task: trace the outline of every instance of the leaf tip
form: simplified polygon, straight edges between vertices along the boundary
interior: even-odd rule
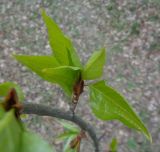
[[[42,18],[45,23],[46,23],[46,19],[49,17],[46,12],[44,8],[42,8],[44,7],[40,8],[40,13]]]
[[[145,130],[141,131],[150,142],[152,143],[152,137],[147,127],[144,125],[144,129]]]
[[[12,55],[13,58],[17,58],[15,57],[17,56],[15,52],[13,52]]]
[[[46,12],[44,8],[42,6],[40,9],[40,12],[42,16],[46,14]]]
[[[148,131],[146,135],[146,137],[150,142],[151,144],[153,142],[152,137],[149,131]]]

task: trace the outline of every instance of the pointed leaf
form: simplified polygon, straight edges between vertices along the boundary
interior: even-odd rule
[[[129,127],[132,128],[136,129],[140,131],[150,140],[151,140],[151,136],[147,129],[136,113],[134,111],[130,105],[127,102],[120,94],[110,87],[106,85],[104,81],[100,81],[90,86],[90,101],[93,112],[97,117],[103,120],[111,120],[116,119],[120,121]]]
[[[3,100],[5,96],[6,97],[7,96],[9,91],[11,88],[15,88],[18,95],[19,100],[22,101],[24,100],[24,95],[21,88],[20,87],[20,86],[15,83],[11,82],[5,82],[1,84],[0,85],[0,99]]]
[[[45,75],[42,71],[43,69],[48,68],[54,68],[58,66],[59,66],[59,64],[55,57],[51,56],[35,56],[19,55],[14,55],[14,56],[16,59],[17,60],[24,65],[29,68],[34,72],[44,79],[48,81],[49,81]]]
[[[48,80],[50,80],[50,82],[56,83],[60,85],[64,90],[67,94],[67,95],[71,96],[72,95],[73,87],[78,78],[80,74],[80,68],[76,67],[66,66],[59,66],[61,67],[53,68],[44,69],[43,72]]]
[[[58,26],[51,17],[48,16],[44,10],[42,10],[42,15],[43,21],[44,21],[48,31],[48,36],[50,45],[56,58],[61,64],[62,65],[67,65],[81,67],[80,59],[79,58],[76,52],[76,51],[73,46],[72,42],[66,37]]]
[[[91,80],[101,77],[103,72],[103,67],[105,63],[106,57],[105,49],[102,49],[99,51],[94,52],[92,56],[89,59],[83,70],[82,75],[83,79],[86,80]]]

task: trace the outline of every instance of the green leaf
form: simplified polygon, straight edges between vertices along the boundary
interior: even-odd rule
[[[113,138],[109,146],[110,148],[110,152],[117,152],[117,147],[118,143],[116,138]]]
[[[4,97],[8,95],[8,93],[11,88],[15,88],[17,92],[19,100],[22,101],[24,100],[24,95],[21,88],[20,87],[20,86],[15,83],[11,82],[5,82],[1,84],[0,85],[0,98],[4,98]],[[0,99],[2,100],[4,99]]]
[[[42,138],[32,133],[28,132],[23,132],[22,137],[23,135],[22,143],[22,147],[21,152],[55,152],[55,150],[54,149],[50,147],[48,143],[41,139]]]
[[[70,122],[62,121],[58,121],[65,129],[70,131],[79,133],[80,131],[80,129],[74,124],[68,123]]]
[[[78,150],[69,148],[64,151],[65,152],[78,152],[76,151]]]
[[[79,134],[77,132],[67,131],[61,134],[56,138],[59,140],[63,140],[67,139],[71,137],[75,137]]]
[[[150,141],[152,140],[151,136],[149,132],[139,117],[134,111],[130,105],[128,104],[126,99],[113,89],[109,86],[106,85],[104,81],[100,81],[90,86],[90,101],[92,110],[95,115],[99,118],[103,120],[112,120],[116,119],[120,121],[129,127],[141,131]]]
[[[79,77],[80,73],[80,68],[76,67],[66,66],[59,66],[61,67],[53,68],[44,69],[43,72],[47,78],[51,82],[59,84],[64,90],[65,91],[67,95],[71,96],[72,95],[73,87],[75,83]]]
[[[0,121],[0,150],[4,152],[20,152],[21,136],[21,128],[19,124],[15,118],[13,112],[13,110],[9,111],[11,112],[6,113]]]
[[[53,53],[56,58],[60,63],[62,65],[68,65],[72,66],[81,67],[80,59],[79,58],[76,52],[76,51],[73,46],[72,42],[66,37],[58,26],[51,17],[48,16],[44,10],[42,10],[42,17],[45,24],[47,28],[48,32],[48,36],[50,45],[52,49]]]
[[[5,111],[1,104],[0,105],[0,121],[2,119],[5,114]]]
[[[70,148],[70,144],[71,140],[75,138],[80,132],[80,129],[74,124],[72,124],[68,122],[64,121],[59,121],[58,119],[58,121],[66,130],[65,132],[60,135],[59,135],[57,139],[61,140],[65,140],[64,148],[63,151],[66,152],[76,152],[75,150]]]
[[[103,67],[105,63],[106,57],[105,49],[101,49],[101,50],[94,52],[92,56],[89,59],[82,72],[82,78],[85,80],[91,80],[101,77],[103,72]]]
[[[73,86],[75,82],[79,76],[80,72],[80,68],[79,67],[65,66],[59,66],[59,64],[55,58],[56,57],[50,56],[32,56],[18,55],[14,55],[15,58],[24,65],[31,69],[33,71],[44,79],[50,82],[54,83],[58,83],[66,92],[69,96],[71,96],[73,88]]]
[[[17,60],[24,65],[29,68],[34,72],[44,79],[48,81],[50,81],[50,79],[48,80],[46,76],[42,71],[43,69],[48,68],[54,68],[58,66],[59,66],[59,64],[55,57],[51,56],[35,56],[19,55],[14,55],[14,56],[16,59]]]
[[[24,128],[21,123],[22,122],[18,122],[14,115],[13,110],[9,111],[10,112],[5,113],[3,109],[0,106],[0,150],[4,152],[35,152],[33,151],[42,152],[52,152],[56,151],[54,150],[44,141],[38,136],[32,133],[26,132]]]
[[[63,152],[74,152],[73,149],[70,149],[70,143],[75,137],[74,136],[70,136],[66,141],[64,145]]]

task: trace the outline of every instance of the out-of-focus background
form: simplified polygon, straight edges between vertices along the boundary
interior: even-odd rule
[[[105,132],[105,136],[101,139],[101,145],[104,152],[112,137],[117,137],[119,144],[118,152],[160,152],[160,0],[70,0],[0,0],[0,83],[7,81],[13,81],[18,83],[23,89],[26,95],[26,100],[30,102],[41,103],[55,107],[65,109],[69,108],[65,96],[62,91],[58,86],[52,85],[44,81],[26,68],[16,62],[12,56],[12,53],[32,55],[44,55],[52,53],[47,40],[47,33],[40,14],[40,8],[44,7],[49,15],[57,22],[66,34],[72,39],[81,59],[84,64],[94,50],[104,47],[107,49],[107,62],[104,71],[104,77],[112,87],[118,90],[127,98],[149,129],[153,138],[153,144],[149,143],[141,134],[129,129],[120,123],[116,121],[103,122],[96,119],[92,114],[88,106],[88,90],[81,96],[77,111],[84,119],[88,121],[94,126],[99,137]],[[37,132],[50,143],[55,145],[59,152],[61,152],[62,144],[54,138],[64,130],[56,121],[57,120],[46,117],[41,118],[36,116],[30,116],[24,120],[33,131]],[[94,151],[90,140],[86,140],[82,147],[82,151],[87,152]]]

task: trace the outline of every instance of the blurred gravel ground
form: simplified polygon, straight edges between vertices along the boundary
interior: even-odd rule
[[[72,39],[84,64],[93,51],[102,47],[107,48],[107,61],[104,78],[108,81],[109,84],[121,92],[132,104],[148,127],[153,137],[153,141],[152,145],[140,134],[129,129],[118,122],[101,122],[91,115],[87,102],[88,98],[87,93],[82,97],[78,107],[77,112],[94,125],[99,136],[106,131],[106,135],[102,140],[102,150],[106,149],[107,145],[113,136],[117,137],[119,141],[119,152],[160,152],[160,61],[160,0],[138,0],[136,1],[130,0],[46,0],[42,1],[38,0],[0,0],[0,83],[6,81],[14,81],[20,84],[26,95],[26,100],[31,102],[47,104],[54,107],[67,108],[66,99],[59,87],[45,82],[15,61],[12,56],[13,53],[22,54],[35,54],[43,55],[51,53],[47,40],[47,34],[39,12],[42,5],[47,11],[61,27],[66,34]],[[46,117],[42,118],[34,116],[29,116],[25,121],[30,128],[39,133],[52,144],[56,145],[58,150],[63,145],[53,139],[64,129],[54,120]],[[93,151],[91,142],[87,141],[82,147],[82,151],[87,152]]]

